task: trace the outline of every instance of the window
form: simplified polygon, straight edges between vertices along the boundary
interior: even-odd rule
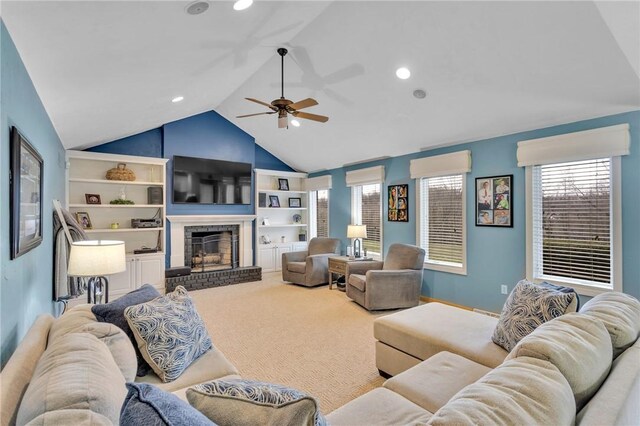
[[[362,240],[362,248],[367,250],[367,255],[377,258],[382,258],[382,220],[381,197],[381,183],[358,185],[352,187],[352,223],[357,224],[366,225],[367,229],[367,237]]]
[[[616,202],[619,183],[619,157],[549,164],[529,167],[527,176],[530,180],[530,205],[531,273],[533,279],[554,281],[577,287],[589,287],[593,290],[617,288],[621,283],[616,282],[620,253],[616,253],[616,234],[614,224],[620,221],[620,209]],[[589,294],[589,290],[582,293]]]
[[[324,190],[310,191],[310,220],[311,238],[316,237],[329,237],[329,190]]]
[[[423,178],[419,178],[418,195],[419,218],[418,229],[418,237],[420,246],[426,250],[425,263],[425,268],[448,272],[466,274],[465,207],[465,177],[461,174]]]

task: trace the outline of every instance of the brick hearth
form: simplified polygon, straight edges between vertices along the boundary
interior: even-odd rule
[[[166,292],[171,292],[179,285],[183,286],[189,291],[230,285],[254,281],[260,281],[262,278],[261,274],[262,270],[261,267],[249,266],[251,267],[239,267],[239,268],[193,274],[184,276],[166,278],[165,282]]]

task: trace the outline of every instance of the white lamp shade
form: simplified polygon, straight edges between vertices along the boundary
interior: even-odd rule
[[[367,234],[366,225],[348,225],[347,236],[349,238],[367,238]]]
[[[123,241],[95,240],[90,241],[81,241],[72,243],[67,274],[73,276],[88,276],[93,277],[113,274],[126,271],[125,245]]]

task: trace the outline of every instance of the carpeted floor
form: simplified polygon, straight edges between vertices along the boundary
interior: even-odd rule
[[[205,321],[213,342],[238,369],[244,378],[284,384],[308,392],[319,401],[322,412],[326,414],[383,383],[375,365],[373,319],[390,312],[372,314],[348,299],[343,292],[323,286],[316,288],[307,288],[283,283],[280,273],[263,274],[263,281],[190,292],[199,312]]]

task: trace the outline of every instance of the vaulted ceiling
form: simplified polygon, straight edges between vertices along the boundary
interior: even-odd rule
[[[259,144],[298,170],[313,171],[384,156],[394,156],[437,146],[475,140],[599,116],[640,109],[640,2],[584,2],[282,1],[256,1],[251,8],[236,13],[228,1],[211,1],[209,11],[197,16],[187,15],[183,1],[3,1],[1,13],[43,102],[66,148],[84,148],[140,132],[205,111],[215,110],[256,138]],[[250,96],[268,102],[279,97],[280,61],[274,49],[285,45],[292,52],[285,60],[285,96],[294,101],[313,96],[320,104],[306,111],[330,116],[326,124],[302,120],[300,128],[278,129],[275,115],[238,119],[234,116],[265,110],[243,99]],[[408,81],[395,78],[395,69],[406,65],[412,73]],[[427,91],[425,99],[413,98],[415,88]],[[174,104],[170,99],[179,95],[186,99]]]

